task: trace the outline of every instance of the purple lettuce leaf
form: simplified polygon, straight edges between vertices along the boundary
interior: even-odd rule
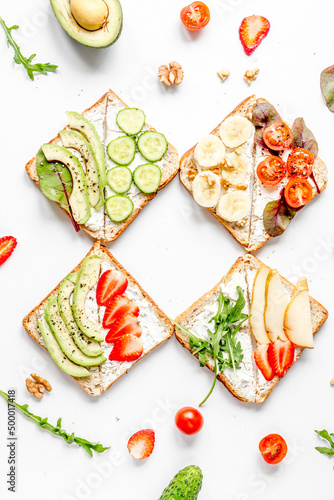
[[[296,212],[294,209],[287,205],[284,195],[284,188],[279,199],[267,203],[263,213],[263,221],[264,227],[267,232],[271,237],[275,237],[281,235],[286,229],[294,217]]]
[[[311,130],[306,127],[305,123],[303,118],[296,118],[293,124],[292,130],[294,135],[293,140],[293,146],[297,148],[303,148],[308,150],[312,152],[315,158],[318,154],[318,145],[316,140]]]
[[[320,79],[320,84],[322,93],[325,99],[328,109],[332,112],[334,112],[334,64],[322,71]]]

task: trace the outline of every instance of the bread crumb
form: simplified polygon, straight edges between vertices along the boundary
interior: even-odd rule
[[[222,69],[222,70],[217,72],[217,73],[220,78],[222,82],[224,82],[230,74],[230,70],[226,69]]]
[[[248,84],[251,85],[252,81],[256,79],[257,79],[258,74],[259,72],[259,68],[255,68],[253,69],[249,69],[245,71],[244,77]]]
[[[330,380],[330,384],[333,385],[334,385],[334,377]]]

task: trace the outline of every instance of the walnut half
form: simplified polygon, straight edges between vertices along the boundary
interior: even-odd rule
[[[26,380],[26,384],[27,390],[31,393],[38,399],[42,399],[45,389],[49,392],[53,389],[50,383],[45,379],[34,373],[31,374],[32,379],[28,378]]]
[[[178,62],[174,61],[169,63],[169,65],[161,65],[158,70],[158,75],[162,83],[169,87],[171,84],[178,85],[183,81],[184,73],[181,65]]]
[[[257,68],[255,68],[251,70],[250,69],[245,71],[244,77],[248,84],[251,85],[252,81],[256,79],[257,79],[258,73],[259,73],[259,69]]]

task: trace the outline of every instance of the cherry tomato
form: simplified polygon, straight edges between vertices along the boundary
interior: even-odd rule
[[[268,148],[276,151],[280,151],[288,148],[291,146],[293,138],[293,133],[289,126],[285,123],[281,121],[276,121],[269,126],[264,129],[263,134],[263,139]]]
[[[176,413],[175,417],[175,421],[176,425],[179,429],[179,430],[185,434],[191,435],[196,433],[200,431],[203,426],[204,422],[203,416],[199,411],[194,408],[190,407],[183,407]]]
[[[258,165],[257,170],[257,175],[261,182],[266,185],[276,185],[285,177],[286,173],[286,166],[283,160],[277,156],[269,156]]]
[[[284,439],[280,435],[276,434],[269,434],[260,441],[259,445],[259,449],[265,461],[270,464],[277,464],[283,460],[287,453],[287,445]]]
[[[307,204],[312,198],[312,187],[310,183],[305,179],[296,177],[291,179],[286,186],[284,191],[285,199],[288,205],[293,208],[298,208]]]
[[[311,151],[301,148],[297,148],[291,152],[288,158],[287,163],[287,167],[288,173],[290,177],[297,177],[306,178],[310,176],[312,172],[312,167],[314,163],[314,157]]]
[[[210,11],[206,4],[200,1],[196,1],[187,6],[183,8],[180,14],[181,20],[186,28],[192,31],[196,31],[201,29],[205,27],[209,23],[210,19]]]

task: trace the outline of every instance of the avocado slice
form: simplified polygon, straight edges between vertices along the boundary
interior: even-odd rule
[[[82,366],[79,366],[71,362],[64,354],[60,348],[56,340],[48,326],[44,323],[38,319],[38,326],[44,341],[47,349],[51,357],[61,370],[70,375],[77,378],[88,377],[91,375],[88,369]]]
[[[59,312],[57,301],[57,296],[54,294],[49,297],[45,305],[44,317],[60,348],[67,358],[74,363],[78,365],[87,367],[100,365],[107,359],[102,355],[95,357],[91,357],[87,356],[80,351],[76,345]]]
[[[66,114],[69,120],[70,127],[75,130],[83,134],[86,139],[90,144],[94,152],[98,167],[100,177],[100,181],[103,187],[106,186],[107,182],[105,160],[104,152],[102,143],[97,131],[93,124],[84,116],[77,112],[71,111],[67,111]]]
[[[83,260],[78,276],[73,295],[72,311],[77,325],[83,334],[90,338],[100,342],[104,341],[104,336],[102,326],[90,320],[87,315],[85,305],[87,295],[90,289],[97,284],[100,272],[100,264],[101,258],[97,255],[90,255]]]
[[[59,22],[65,31],[75,40],[84,45],[95,48],[104,48],[109,46],[116,42],[121,33],[123,21],[123,17],[121,5],[118,0],[104,0],[104,1],[108,8],[108,16],[101,28],[94,31],[89,31],[78,24],[72,13],[70,5],[70,0],[50,0],[54,12]]]
[[[86,337],[79,329],[74,319],[70,299],[76,284],[78,273],[71,273],[64,279],[59,288],[57,298],[59,310],[61,316],[74,341],[78,347],[85,355],[93,357],[98,356],[104,352],[99,343]]]
[[[91,215],[91,208],[89,202],[87,184],[85,178],[85,174],[77,158],[66,149],[56,144],[44,144],[41,148],[48,162],[56,161],[64,164],[70,171],[72,178],[73,188],[69,200],[75,221],[80,224],[85,224],[89,219]]]
[[[84,138],[82,135],[71,130],[63,130],[59,132],[65,148],[74,148],[82,155],[86,168],[86,180],[90,205],[97,210],[101,208],[104,204],[104,200],[103,187],[100,178],[99,171],[95,155],[91,146]]]

